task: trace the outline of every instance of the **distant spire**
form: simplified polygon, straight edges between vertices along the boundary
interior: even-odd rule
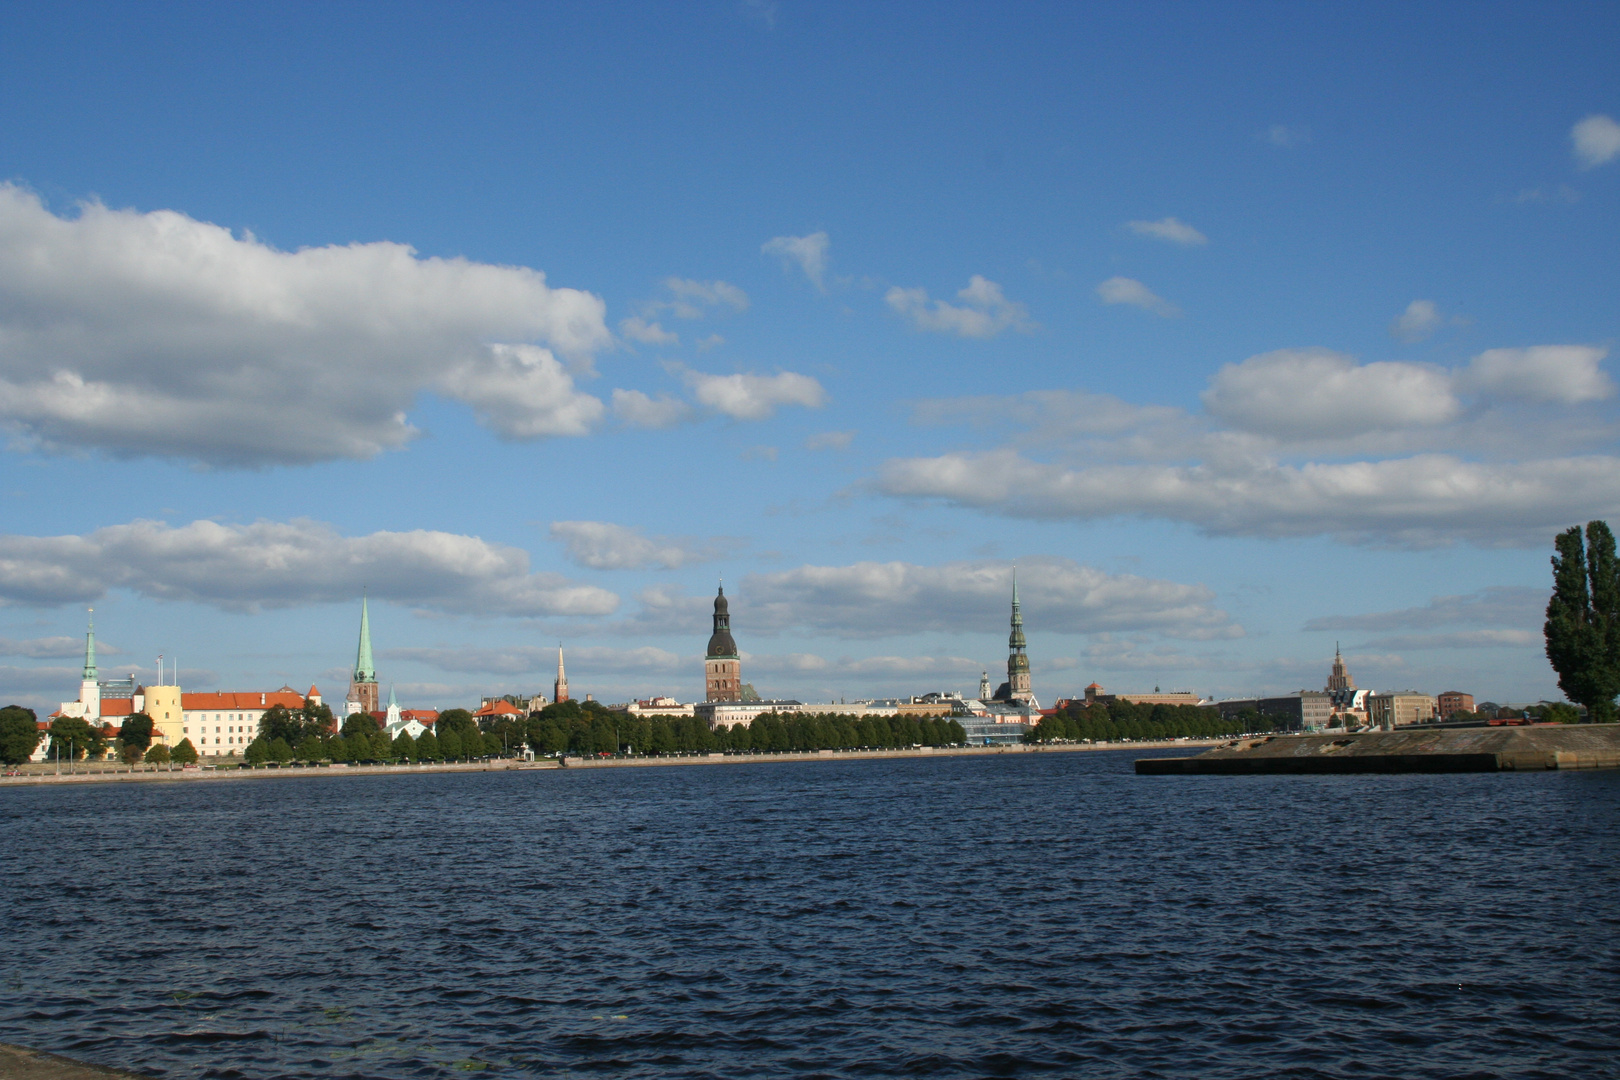
[[[558,659],[557,674],[554,686],[553,700],[558,704],[569,700],[568,683],[564,667],[563,648],[562,644],[559,640],[558,647]]]
[[[397,709],[398,705],[393,685],[391,683],[390,690],[390,695],[388,701],[388,705],[390,709]]]
[[[95,637],[93,621],[93,608],[88,608],[89,614],[83,675],[85,681],[94,681],[98,678],[95,654]]]
[[[368,600],[363,592],[362,611],[358,648],[353,681],[363,683],[376,681],[376,676],[369,627]]]

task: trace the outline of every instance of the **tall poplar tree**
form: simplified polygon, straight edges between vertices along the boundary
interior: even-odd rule
[[[1558,536],[1553,559],[1554,589],[1546,611],[1545,635],[1547,656],[1559,677],[1559,685],[1571,700],[1586,706],[1590,722],[1609,722],[1615,719],[1615,698],[1620,692],[1620,563],[1616,560],[1615,537],[1604,521],[1592,521],[1587,524],[1584,540],[1580,527],[1573,527]]]

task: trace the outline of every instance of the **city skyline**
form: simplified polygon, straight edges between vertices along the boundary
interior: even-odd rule
[[[589,8],[392,17],[381,7],[218,14],[14,9],[0,17],[0,83],[15,107],[0,148],[0,414],[8,433],[0,553],[0,691],[44,714],[77,685],[85,608],[94,605],[107,675],[181,658],[180,682],[202,689],[318,685],[336,701],[353,671],[355,602],[369,596],[377,668],[405,702],[444,704],[550,685],[563,638],[577,696],[700,698],[716,580],[724,573],[746,683],[805,701],[969,688],[1006,661],[1005,598],[1017,563],[1033,683],[1044,701],[1096,683],[1234,697],[1318,687],[1337,638],[1362,684],[1513,702],[1560,697],[1540,640],[1556,532],[1620,512],[1613,357],[1620,225],[1620,88],[1607,53],[1620,19],[1607,5],[1333,12],[1105,5],[1016,11],[720,3],[618,17]]]

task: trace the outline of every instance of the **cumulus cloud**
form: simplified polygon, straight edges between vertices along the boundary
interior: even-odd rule
[[[678,317],[685,319],[699,319],[715,308],[727,308],[739,312],[748,309],[749,299],[743,289],[722,281],[706,281],[669,277],[662,283],[672,298],[658,306],[666,308]]]
[[[650,429],[658,429],[672,427],[692,417],[695,411],[685,402],[663,394],[655,398],[639,390],[615,389],[612,394],[612,407],[615,416],[627,426]]]
[[[1330,535],[1346,541],[1428,546],[1462,540],[1486,544],[1539,545],[1570,522],[1620,514],[1620,458],[1600,455],[1513,463],[1472,462],[1436,453],[1392,460],[1292,465],[1257,458],[1184,465],[1133,464],[1074,467],[1031,460],[1014,450],[889,460],[879,474],[878,489],[890,495],[934,499],[1023,518],[1089,520],[1123,517],[1162,518],[1191,524],[1212,535],[1289,536]]]
[[[853,442],[856,432],[852,430],[832,431],[817,433],[808,437],[805,442],[806,449],[814,451],[828,449],[840,451],[847,450]]]
[[[601,299],[583,291],[550,287],[538,270],[421,256],[405,245],[383,242],[281,251],[253,238],[170,211],[143,213],[84,203],[74,218],[57,217],[30,191],[0,184],[0,421],[45,448],[92,448],[123,456],[167,456],[232,467],[369,457],[405,445],[416,433],[405,412],[424,391],[467,402],[486,425],[511,438],[580,433],[590,426],[593,410],[553,353],[586,371],[592,352],[610,343]]]
[[[672,365],[671,370],[679,374],[699,404],[736,419],[753,420],[769,418],[779,406],[790,405],[817,408],[826,402],[826,394],[819,382],[812,377],[790,372],[780,372],[771,376],[748,374],[714,375]]]
[[[1156,294],[1139,280],[1117,276],[1098,284],[1096,292],[1104,304],[1134,306],[1163,317],[1178,317],[1181,313],[1177,307]]]
[[[992,629],[1005,626],[1013,572],[1006,562],[974,561],[927,566],[895,561],[833,566],[806,565],[789,571],[748,576],[743,583],[751,623],[775,629],[801,627],[848,637],[871,637],[973,628]],[[1019,584],[1028,625],[1055,632],[1086,633],[1119,630],[1148,630],[1188,638],[1228,637],[1242,633],[1214,604],[1214,595],[1207,587],[1105,572],[1066,559],[1038,558],[1019,563]]]
[[[1458,373],[1456,382],[1460,390],[1494,397],[1571,405],[1608,399],[1614,392],[1614,384],[1598,366],[1608,353],[1604,348],[1580,345],[1554,345],[1489,350],[1473,358],[1467,368]]]
[[[1419,299],[1411,302],[1402,314],[1393,321],[1390,327],[1391,336],[1403,341],[1414,342],[1423,340],[1433,335],[1444,323],[1444,319],[1433,301]]]
[[[112,589],[125,589],[147,598],[193,602],[230,610],[251,610],[353,600],[365,589],[371,597],[439,611],[520,616],[605,615],[617,609],[617,595],[549,573],[531,573],[527,552],[471,536],[434,531],[382,532],[347,538],[319,521],[297,520],[232,526],[201,520],[177,528],[154,520],[105,527],[81,536],[0,536],[0,602],[43,606],[92,601]]]
[[[496,345],[446,371],[440,381],[441,390],[474,407],[480,424],[507,438],[530,439],[547,436],[577,436],[587,434],[601,419],[605,410],[599,398],[575,391],[571,377],[550,351],[530,345]]]
[[[1510,629],[1481,629],[1432,635],[1404,635],[1373,639],[1362,644],[1363,648],[1404,652],[1439,649],[1515,648],[1538,647],[1542,645],[1542,636],[1538,631]]]
[[[1548,597],[1548,589],[1519,586],[1492,586],[1473,593],[1434,597],[1425,605],[1393,611],[1352,615],[1332,615],[1311,619],[1303,628],[1309,631],[1338,630],[1361,631],[1386,631],[1394,629],[1426,629],[1456,625],[1480,627],[1514,627],[1526,629],[1540,627]]]
[[[1462,408],[1452,392],[1450,375],[1446,370],[1422,365],[1384,362],[1360,365],[1353,358],[1324,349],[1277,350],[1223,366],[1200,397],[1208,412],[1238,429],[1283,437],[1300,438],[1441,424],[1456,418]]]
[[[0,655],[17,656],[38,659],[79,657],[83,655],[86,643],[83,637],[56,636],[44,638],[19,640],[0,637]],[[99,639],[96,643],[98,655],[119,655],[122,651]]]
[[[1157,221],[1134,220],[1127,223],[1127,227],[1136,233],[1183,246],[1200,246],[1208,243],[1208,238],[1194,227],[1174,217],[1167,217]]]
[[[824,293],[826,289],[824,282],[830,243],[828,234],[823,230],[802,237],[788,236],[778,236],[766,242],[761,249],[762,253],[775,256],[782,260],[784,267],[797,266],[817,289]]]
[[[670,569],[717,558],[723,546],[718,540],[699,542],[687,538],[661,536],[647,537],[641,529],[606,522],[586,521],[559,521],[550,525],[550,535],[564,544],[569,558],[577,564],[594,569],[642,569],[655,566]]]
[[[931,300],[925,289],[893,287],[885,294],[885,301],[893,310],[921,330],[972,338],[990,338],[1007,329],[1026,331],[1033,329],[1026,306],[1006,299],[999,284],[974,274],[967,285],[955,294],[962,304],[954,305],[941,300]]]
[[[658,321],[650,321],[642,316],[631,316],[620,321],[619,326],[620,333],[625,337],[643,344],[659,346],[675,345],[679,343],[679,335],[673,332],[665,330]]]
[[[1580,168],[1587,169],[1604,164],[1620,156],[1620,124],[1606,114],[1592,114],[1577,122],[1571,129],[1572,150]]]
[[[556,648],[541,646],[512,646],[508,647],[426,647],[390,649],[380,654],[386,659],[423,663],[443,671],[513,675],[555,673],[557,659]],[[697,665],[700,661],[695,657],[688,661],[670,651],[654,647],[624,649],[598,646],[567,647],[564,654],[571,676],[590,677],[611,674],[676,671],[684,665]]]

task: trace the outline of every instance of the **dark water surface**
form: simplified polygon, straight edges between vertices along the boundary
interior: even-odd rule
[[[1620,773],[1371,777],[1134,777],[1129,751],[948,759],[69,787],[2,791],[5,927],[0,1038],[168,1077],[630,1076],[1581,1077],[1620,1076]]]

